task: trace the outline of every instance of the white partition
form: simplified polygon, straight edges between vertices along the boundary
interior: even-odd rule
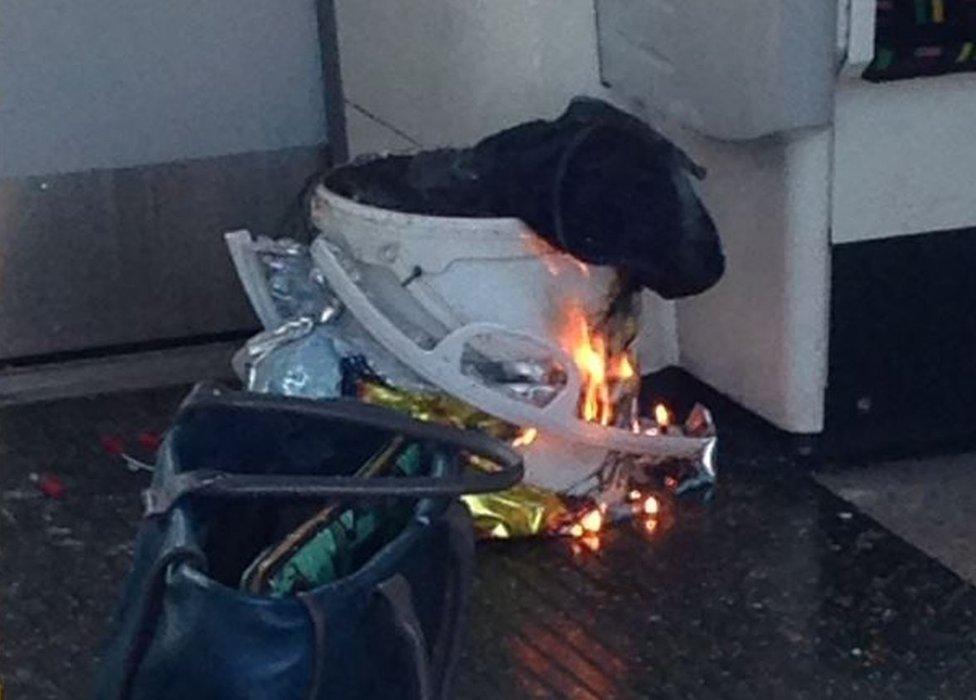
[[[702,194],[718,225],[727,254],[727,273],[715,288],[698,297],[679,302],[677,313],[681,364],[698,377],[780,427],[796,433],[816,433],[822,431],[827,373],[830,202],[829,198],[831,132],[828,128],[804,130],[741,144],[691,136],[684,145],[710,170]]]
[[[636,100],[654,110],[663,112],[698,132],[719,138],[741,140],[803,127],[830,123],[837,39],[837,1],[831,0],[596,0],[603,78],[614,94]]]
[[[837,94],[835,128],[832,237],[835,244],[976,226],[976,137],[976,73],[959,74],[873,84],[862,81],[841,81]]]
[[[307,0],[0,0],[0,178],[122,167],[316,145],[326,141],[322,72],[315,4]]]
[[[351,155],[411,142],[414,146],[468,145],[488,134],[532,118],[550,118],[559,114],[573,95],[600,93],[594,6],[591,0],[335,0],[343,85],[349,121],[359,122],[349,129]]]

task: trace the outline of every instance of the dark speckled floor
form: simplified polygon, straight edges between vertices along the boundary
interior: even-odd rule
[[[482,547],[468,643],[457,686],[458,698],[568,697],[573,698],[969,698],[976,693],[976,589],[796,471],[775,439],[751,423],[723,422],[723,481],[711,506],[683,510],[672,525],[652,534],[624,528],[607,534],[598,553],[574,554],[565,541],[509,543]],[[102,450],[98,436],[162,429],[183,390],[163,390],[0,410],[0,669],[9,699],[83,697],[99,638],[129,557],[144,477],[128,473]],[[59,473],[68,487],[66,499],[57,502],[40,496],[30,473]]]

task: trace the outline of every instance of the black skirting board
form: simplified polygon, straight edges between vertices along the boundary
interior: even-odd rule
[[[951,450],[976,444],[976,228],[834,245],[832,252],[832,277],[829,366],[824,443],[827,452],[843,456],[886,453],[900,454]]]

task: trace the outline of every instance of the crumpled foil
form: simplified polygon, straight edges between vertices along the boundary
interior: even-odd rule
[[[315,268],[307,246],[291,239],[272,239],[262,236],[253,241],[253,250],[259,260],[269,293],[281,318],[288,320],[303,318],[319,319],[325,310],[338,308],[338,303],[320,271]]]
[[[565,524],[572,519],[573,513],[560,496],[551,491],[526,484],[521,484],[503,492],[463,496],[461,500],[466,504],[473,517],[478,536],[483,538],[506,539],[558,533]]]
[[[392,383],[413,390],[431,390],[431,386],[387,351],[351,314],[345,313],[321,271],[314,266],[308,246],[289,239],[272,240],[261,236],[252,243],[252,249],[260,264],[263,281],[284,323],[281,327],[258,334],[235,356],[234,369],[249,390],[317,398],[336,397],[334,377],[341,371],[341,361],[346,358],[361,357],[372,371]]]
[[[524,483],[503,492],[462,497],[475,519],[477,534],[483,538],[504,539],[533,536],[570,534],[579,517],[595,508],[600,509],[608,521],[629,519],[635,515],[635,505],[631,496],[635,490],[646,496],[655,494],[677,498],[694,493],[707,497],[715,480],[714,458],[717,441],[715,426],[710,413],[704,406],[696,405],[682,428],[672,427],[671,431],[709,439],[701,453],[692,459],[665,459],[611,452],[593,476],[573,488],[570,497]],[[521,433],[519,428],[484,413],[457,399],[443,394],[421,393],[394,388],[369,380],[360,380],[358,387],[359,398],[365,402],[393,408],[420,420],[435,422],[459,428],[480,430],[499,439],[511,441]],[[472,456],[472,467],[490,470],[494,466]]]
[[[316,325],[311,318],[306,317],[287,322],[277,329],[263,332],[251,338],[235,356],[233,362],[235,370],[251,391],[309,398],[333,398],[341,395],[342,379],[341,357],[326,327]]]
[[[551,491],[526,484],[521,484],[501,492],[463,496],[462,500],[468,507],[474,519],[478,537],[503,539],[551,534],[557,534],[572,517],[573,511],[560,496]],[[363,402],[383,406],[405,413],[418,420],[433,422],[462,429],[479,430],[498,439],[511,441],[521,433],[518,427],[484,413],[464,402],[445,394],[413,392],[387,386],[376,381],[360,380],[357,394]],[[495,465],[471,455],[470,462],[474,468],[491,470]]]
[[[658,467],[659,474],[666,471],[665,482],[670,479],[676,496],[681,496],[693,493],[699,493],[709,496],[716,481],[716,474],[715,456],[717,448],[717,432],[712,413],[701,404],[696,404],[691,411],[682,428],[683,434],[691,437],[708,438],[695,460],[667,460],[664,466],[669,468]],[[645,472],[650,471],[645,466]]]
[[[521,431],[518,427],[489,415],[458,399],[444,393],[416,392],[389,386],[377,381],[361,380],[358,384],[358,398],[363,402],[387,407],[407,414],[418,420],[446,425],[465,430],[477,430],[496,438],[506,441],[514,440]]]
[[[633,455],[616,452],[610,452],[601,467],[590,476],[568,489],[569,493],[592,498],[611,507],[624,501],[625,494],[634,489],[668,493],[676,497],[688,496],[694,494],[709,498],[716,479],[715,455],[717,446],[717,432],[710,410],[696,403],[682,427],[670,426],[664,429],[665,434],[678,434],[706,439],[700,452],[691,458],[658,457],[651,455]]]

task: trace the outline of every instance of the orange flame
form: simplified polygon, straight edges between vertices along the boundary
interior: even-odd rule
[[[607,381],[607,355],[605,341],[601,335],[591,332],[584,313],[579,309],[574,308],[570,316],[569,337],[566,339],[574,361],[581,373],[584,386],[581,402],[581,415],[586,421],[609,425],[612,411],[610,405],[609,388]]]
[[[617,415],[618,403],[623,399],[636,400],[632,392],[627,391],[627,384],[639,376],[638,366],[631,353],[625,352],[610,354],[608,341],[603,335],[591,327],[583,310],[578,305],[572,305],[564,316],[565,325],[561,334],[561,344],[570,354],[580,373],[583,385],[580,398],[579,413],[584,420],[606,426],[613,424]],[[631,431],[638,434],[658,435],[666,432],[672,421],[671,413],[664,404],[657,404],[653,410],[656,427],[644,428],[636,413],[636,403],[631,416]]]
[[[636,372],[627,355],[625,354],[619,356],[611,373],[614,377],[621,379],[629,379],[635,376]]]
[[[609,426],[614,417],[614,406],[611,397],[612,384],[633,378],[637,373],[631,358],[625,352],[613,357],[609,354],[606,338],[591,329],[584,313],[579,307],[573,307],[567,315],[567,326],[563,336],[563,344],[570,353],[582,376],[583,388],[581,399],[580,413],[584,420]]]

